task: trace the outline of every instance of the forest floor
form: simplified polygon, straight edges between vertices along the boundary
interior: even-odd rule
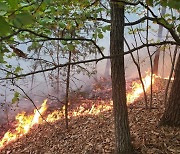
[[[65,120],[63,119],[59,120],[51,125],[51,126],[46,123],[41,125],[36,126],[26,135],[22,137],[16,141],[11,143],[4,148],[0,152],[2,154],[72,154],[107,154],[114,153],[114,127],[112,107],[112,101],[109,100],[110,95],[110,89],[104,87],[100,84],[96,88],[95,93],[98,94],[98,87],[101,92],[97,99],[92,100],[86,99],[80,101],[77,97],[72,99],[75,105],[71,109],[69,113],[70,117],[69,122],[69,130],[65,129]],[[165,87],[167,81],[162,79],[157,79],[154,86],[153,91],[153,108],[151,111],[144,108],[144,100],[142,95],[135,103],[128,106],[129,119],[129,123],[131,132],[131,139],[134,147],[138,153],[149,154],[176,154],[180,153],[180,128],[158,127],[158,122],[164,110],[164,106],[163,102]],[[98,95],[90,97],[97,97]],[[148,94],[148,99],[150,96]],[[101,91],[104,89],[104,92]],[[101,97],[102,94],[103,100]]]

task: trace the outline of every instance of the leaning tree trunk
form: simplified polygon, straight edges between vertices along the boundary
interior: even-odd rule
[[[119,4],[111,2],[111,22],[110,43],[110,55],[112,56],[120,54],[122,56],[117,56],[111,59],[111,68],[112,88],[112,92],[113,106],[115,125],[115,141],[116,145],[115,152],[117,154],[129,154],[133,153],[133,150],[130,138],[130,132],[128,119],[128,115],[126,101],[126,92],[125,79],[124,58],[124,54],[123,56],[124,50],[124,6],[120,6]]]
[[[180,127],[180,96],[179,92],[180,86],[180,53],[179,55],[176,66],[175,70],[175,74],[173,83],[170,93],[168,101],[165,108],[166,108],[164,113],[159,123],[160,126],[175,126]]]

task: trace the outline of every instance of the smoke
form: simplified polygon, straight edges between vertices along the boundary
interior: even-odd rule
[[[25,79],[17,81],[17,83],[36,104],[38,107],[42,103],[44,99],[49,98],[49,102],[56,104],[60,101],[63,101],[65,92],[65,88],[66,70],[62,70],[62,74],[59,75],[60,79],[58,80],[57,70],[42,74],[43,73],[32,76],[26,77]],[[11,83],[2,83],[6,85],[3,87],[1,83],[0,92],[1,96],[0,97],[0,102],[2,105],[0,109],[1,113],[0,114],[1,120],[2,118],[1,122],[6,121],[7,117],[9,118],[14,117],[14,115],[22,111],[31,111],[35,108],[32,104],[21,90],[14,86],[11,86]],[[86,91],[91,92],[93,82],[98,80],[101,77],[109,78],[111,73],[110,66],[110,60],[102,60],[97,63],[97,65],[94,63],[97,73],[90,75],[85,71],[86,73],[82,72],[78,74],[77,72],[73,72],[74,77],[72,78],[70,83],[71,91],[77,91],[75,90]],[[171,67],[171,60],[173,56],[172,50],[173,51],[175,46],[171,46],[171,48],[169,49],[162,50],[160,54],[159,65],[159,75],[163,77],[168,77]],[[131,55],[125,55],[125,62],[126,80],[131,80],[139,77],[137,69],[133,61],[132,60]],[[142,48],[144,49],[139,50],[139,60],[142,76],[145,76],[146,72],[151,70],[150,59],[146,48]],[[23,72],[27,72],[32,71],[32,63],[28,61],[14,59],[7,61],[13,66],[19,65],[23,67]],[[103,50],[104,55],[109,55],[109,32],[104,37],[98,44],[104,47],[104,52]],[[19,100],[14,104],[12,104],[12,99],[15,91],[17,91],[21,94]],[[150,51],[152,55],[156,50],[156,47],[151,47]],[[133,54],[136,60],[138,60],[137,52],[135,51]],[[127,50],[126,46],[125,48],[126,52]],[[152,58],[153,60],[154,56],[153,54]]]

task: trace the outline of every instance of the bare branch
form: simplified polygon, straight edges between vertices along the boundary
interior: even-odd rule
[[[117,2],[124,3],[126,5],[136,6],[136,5],[140,4],[140,1],[134,2],[134,3],[129,1],[121,0],[111,0],[111,2]]]
[[[162,18],[158,18],[158,16],[156,16],[152,10],[146,5],[142,2],[140,0],[139,3],[140,4],[150,12],[153,17],[147,17],[147,19],[153,21],[157,22],[157,24],[161,25],[169,31],[173,38],[178,44],[179,46],[180,44],[180,38],[173,28],[174,27],[171,27],[169,23],[163,18],[161,17]],[[165,24],[160,21],[164,20],[162,21],[166,23]]]
[[[46,120],[40,112],[38,108],[34,102],[24,90],[23,88],[22,88],[18,85],[13,82],[14,85],[21,90],[24,94],[31,102],[39,114],[42,119],[50,126],[53,128],[51,124]]]
[[[117,54],[119,55],[108,56],[104,56],[100,58],[91,59],[87,60],[74,62],[62,64],[56,65],[52,67],[47,69],[41,70],[36,71],[23,74],[17,75],[11,74],[15,76],[12,77],[0,78],[0,82],[2,80],[14,79],[28,76],[35,74],[42,73],[42,72],[46,72],[54,70],[59,67],[64,67],[70,65],[84,64],[85,63],[95,62],[97,63],[102,60],[105,59],[117,58],[118,57],[123,55],[121,54]],[[124,52],[123,56],[124,55],[129,54],[137,50],[141,49],[145,47],[149,47],[154,46],[162,45],[166,44],[177,45],[177,42],[169,41],[165,41],[157,43],[144,44],[142,45],[129,50],[129,51]]]

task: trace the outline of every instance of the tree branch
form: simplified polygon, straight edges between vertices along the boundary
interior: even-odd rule
[[[42,73],[42,72],[46,72],[54,70],[59,67],[64,67],[70,65],[74,65],[87,63],[94,62],[98,63],[100,61],[104,59],[119,58],[117,57],[122,56],[122,54],[117,54],[119,55],[108,56],[104,56],[100,58],[91,59],[87,60],[74,62],[62,64],[57,65],[47,69],[41,70],[36,71],[23,74],[17,75],[11,74],[15,76],[12,77],[0,78],[0,82],[2,80],[14,79],[28,76],[35,74]],[[177,45],[177,42],[169,41],[165,41],[157,43],[143,44],[139,46],[129,50],[129,51],[124,52],[123,56],[124,55],[126,55],[131,53],[137,50],[139,50],[145,47],[149,47],[154,46],[162,45],[166,44]]]
[[[39,37],[44,38],[50,41],[51,40],[58,40],[63,41],[61,40],[68,41],[73,41],[77,40],[80,41],[84,41],[91,42],[98,50],[102,57],[104,57],[104,55],[101,50],[99,46],[98,46],[94,40],[81,37],[77,38],[56,38],[50,37],[46,35],[37,33],[31,30],[27,29],[21,29],[21,31],[25,31],[30,33],[34,35]]]
[[[150,12],[153,17],[148,17],[147,20],[149,20],[157,22],[157,24],[161,25],[168,30],[173,38],[178,44],[179,46],[180,44],[180,39],[176,32],[174,30],[172,26],[171,28],[171,26],[165,19],[161,17],[162,18],[158,18],[158,16],[156,16],[152,10],[146,5],[142,2],[140,0],[139,3],[140,4]],[[160,21],[164,20],[162,21],[166,23],[164,24]]]
[[[10,39],[12,37],[20,33],[22,31],[20,30],[17,31],[9,35],[4,37],[0,37],[0,42],[2,42],[4,40]]]
[[[111,0],[111,2],[117,2],[124,3],[126,5],[136,6],[136,5],[140,4],[140,1],[134,2],[135,3],[123,0]]]

